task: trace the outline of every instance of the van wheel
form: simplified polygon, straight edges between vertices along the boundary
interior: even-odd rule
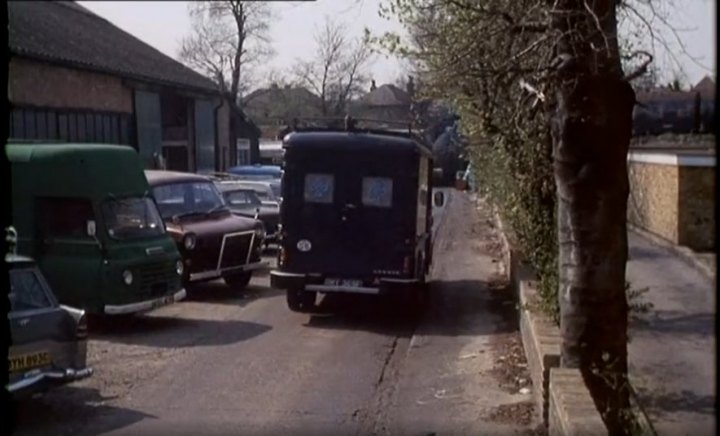
[[[227,285],[234,290],[242,290],[247,287],[251,279],[252,273],[250,272],[245,272],[243,273],[237,274],[225,277],[224,280]]]
[[[316,293],[302,290],[300,289],[288,289],[286,294],[287,298],[287,304],[290,310],[303,313],[305,312],[309,312],[314,309],[316,298]]]

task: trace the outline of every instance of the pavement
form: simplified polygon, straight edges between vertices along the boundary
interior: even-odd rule
[[[627,267],[628,280],[635,289],[649,288],[640,301],[653,304],[648,313],[639,315],[630,323],[629,370],[631,383],[637,392],[639,402],[659,436],[691,435],[702,436],[715,434],[716,364],[715,320],[716,314],[716,288],[711,280],[676,254],[630,231],[629,236],[629,261]]]
[[[267,273],[253,278],[250,286],[241,293],[231,291],[220,282],[209,283],[183,301],[142,316],[114,320],[92,328],[88,359],[96,371],[94,376],[18,404],[16,435],[54,434],[58,435],[231,434],[406,434],[410,435],[483,434],[536,434],[540,420],[533,406],[530,381],[520,339],[512,294],[503,280],[500,244],[489,213],[477,211],[466,194],[448,191],[446,206],[435,216],[438,229],[427,310],[417,315],[400,302],[373,296],[324,296],[316,315],[297,314],[287,309],[284,293],[270,288]]]

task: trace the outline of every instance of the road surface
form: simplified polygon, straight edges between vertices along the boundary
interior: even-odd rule
[[[288,311],[283,293],[270,288],[267,274],[253,279],[251,286],[241,294],[233,293],[221,283],[210,283],[183,302],[140,317],[106,323],[91,333],[89,359],[96,372],[95,376],[19,404],[17,414],[17,434],[83,435],[88,434],[132,435],[173,433],[179,435],[245,434],[416,434],[534,434],[540,422],[533,408],[530,383],[519,337],[513,299],[503,280],[498,241],[486,213],[477,210],[467,194],[450,193],[445,209],[435,217],[438,227],[428,309],[420,315],[408,314],[402,304],[370,296],[325,297],[320,304],[320,314],[312,316]]]

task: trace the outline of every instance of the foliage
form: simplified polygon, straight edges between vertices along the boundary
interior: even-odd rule
[[[511,68],[503,67],[501,60],[511,59],[513,49],[530,39],[530,35],[514,35],[501,31],[508,26],[503,20],[493,23],[469,2],[439,2],[415,0],[395,0],[384,4],[382,11],[384,15],[397,17],[410,32],[411,44],[404,44],[397,35],[387,34],[373,41],[378,47],[407,57],[415,65],[424,85],[420,91],[425,98],[449,100],[460,119],[460,128],[470,145],[468,153],[478,188],[498,209],[503,219],[513,230],[515,242],[537,271],[544,310],[558,322],[557,286],[558,282],[555,201],[551,146],[546,119],[540,106],[532,104],[536,100],[517,85],[517,78],[522,71],[529,70],[543,56],[542,52],[521,54]],[[486,9],[503,8],[511,14],[517,13],[532,2],[488,1]],[[484,26],[484,32],[478,32],[478,26]]]

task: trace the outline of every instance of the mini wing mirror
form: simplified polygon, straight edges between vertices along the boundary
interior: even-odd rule
[[[438,191],[433,194],[433,203],[435,207],[441,207],[444,205],[445,201],[445,193],[441,191]]]
[[[96,224],[94,220],[88,220],[86,223],[86,231],[87,235],[93,238],[95,238],[96,234]]]

